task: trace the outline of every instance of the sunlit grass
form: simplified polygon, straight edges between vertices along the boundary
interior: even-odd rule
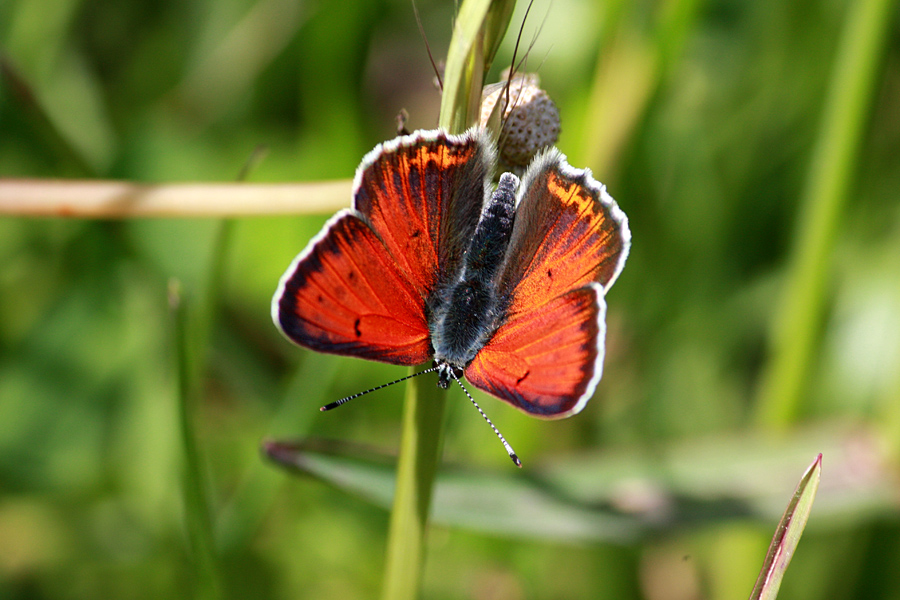
[[[821,321],[829,296],[827,292],[837,243],[847,219],[846,212],[866,123],[877,90],[875,76],[883,54],[893,3],[887,0],[870,0],[850,5],[833,71],[815,149],[805,185],[790,265],[785,275],[785,289],[776,310],[772,330],[772,360],[764,375],[756,409],[758,423],[771,427],[787,427],[800,413],[821,328]]]

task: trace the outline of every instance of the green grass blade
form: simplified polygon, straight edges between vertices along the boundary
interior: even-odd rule
[[[23,116],[32,129],[35,135],[60,162],[60,174],[81,177],[97,177],[98,173],[67,136],[61,130],[49,115],[29,83],[19,72],[5,54],[0,53],[0,92],[4,88],[8,89],[11,97],[17,100]]]
[[[797,415],[817,343],[824,309],[828,277],[838,228],[842,220],[852,177],[876,85],[876,69],[884,52],[893,4],[890,0],[862,0],[848,4],[849,13],[837,55],[817,144],[810,169],[800,210],[799,230],[786,275],[786,285],[773,324],[771,358],[763,377],[757,404],[757,422],[772,427],[783,427],[792,422]]]
[[[434,482],[440,457],[443,417],[446,392],[435,386],[433,380],[419,377],[408,380],[403,414],[402,435],[386,555],[385,575],[382,597],[386,600],[418,598],[424,555],[424,546]]]
[[[188,530],[194,554],[198,585],[198,598],[213,600],[222,597],[221,575],[218,563],[214,518],[210,504],[209,485],[203,468],[195,430],[196,408],[200,401],[204,368],[208,354],[209,342],[218,311],[220,295],[225,275],[226,261],[234,230],[234,220],[219,220],[213,244],[211,260],[202,291],[202,306],[185,306],[185,296],[179,283],[171,284],[169,289],[170,307],[174,314],[178,368],[179,392],[179,419],[185,465],[184,469],[183,492]],[[239,177],[243,178],[252,165],[251,161],[242,171]]]
[[[485,59],[483,49],[485,20],[491,6],[491,0],[466,0],[462,4],[456,21],[448,52],[443,84],[443,90],[439,121],[440,126],[452,133],[460,133],[476,121],[480,105]],[[493,22],[495,29],[500,27],[500,20]]]
[[[777,528],[771,543],[758,578],[750,596],[750,600],[775,600],[784,574],[792,558],[808,519],[821,477],[822,454],[819,454],[804,474]]]
[[[193,569],[196,576],[196,598],[211,600],[221,597],[221,590],[214,539],[212,519],[208,501],[208,487],[198,450],[194,423],[195,411],[199,396],[197,370],[198,354],[189,317],[190,311],[179,283],[172,280],[169,287],[169,305],[173,316],[178,379],[179,421],[183,458],[182,490],[187,531],[194,562]]]
[[[600,55],[594,75],[588,106],[588,114],[583,132],[581,160],[597,173],[607,173],[614,169],[617,158],[633,135],[657,90],[681,54],[685,41],[696,26],[697,17],[703,5],[702,0],[669,0],[660,4],[658,19],[651,31],[643,31],[644,16],[638,5],[618,1],[607,3],[600,31]]]
[[[515,2],[510,0],[496,0],[491,3],[484,21],[484,66],[483,68],[485,75],[490,68],[502,41],[507,31],[515,4]]]

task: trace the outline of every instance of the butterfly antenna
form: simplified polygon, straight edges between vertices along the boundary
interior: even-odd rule
[[[480,407],[475,400],[464,386],[456,374],[451,371],[453,377],[462,389],[471,402],[475,407],[497,436],[504,446],[509,456],[517,467],[522,467],[522,463],[511,446],[489,418]]]
[[[319,411],[329,411],[354,399],[389,386],[405,381],[411,378],[438,370],[438,366],[427,369],[378,386],[365,391],[361,392],[345,397],[321,407]]]
[[[433,56],[424,27],[419,14],[415,0],[412,0],[412,5],[418,28],[425,44],[427,53],[436,77],[439,89],[443,92],[443,87],[442,78]]]

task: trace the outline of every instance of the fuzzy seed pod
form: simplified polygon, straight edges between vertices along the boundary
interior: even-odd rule
[[[509,165],[521,167],[527,166],[538,151],[546,147],[554,145],[558,139],[560,130],[560,119],[557,107],[544,90],[540,89],[537,74],[523,74],[513,78],[509,85],[508,95],[505,81],[486,87],[483,93],[480,123],[482,127],[488,127],[499,100],[502,110],[502,118],[503,124],[498,145],[501,160]]]

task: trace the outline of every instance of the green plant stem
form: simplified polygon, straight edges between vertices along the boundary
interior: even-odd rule
[[[424,554],[424,546],[433,486],[440,456],[442,424],[446,394],[430,380],[420,377],[409,380],[406,389],[402,426],[403,430],[399,457],[387,548],[385,576],[382,598],[389,600],[417,598],[419,590]]]
[[[424,548],[432,493],[440,454],[445,392],[433,385],[433,381],[412,378],[407,384],[403,418],[400,451],[386,553],[385,574],[382,597],[386,600],[406,600],[418,597],[424,560]],[[467,0],[461,5],[448,52],[439,124],[451,133],[460,133],[476,122],[478,117],[485,63],[489,63],[503,33],[508,26],[512,10],[509,0]]]
[[[843,217],[849,187],[863,135],[863,130],[875,91],[876,69],[884,52],[893,4],[890,0],[861,0],[848,5],[849,13],[838,51],[820,131],[801,206],[798,234],[787,271],[785,288],[773,323],[774,327],[771,337],[771,357],[763,376],[756,407],[756,422],[767,427],[781,428],[790,424],[798,414],[818,338],[824,309],[829,270],[836,241],[836,233]]]

